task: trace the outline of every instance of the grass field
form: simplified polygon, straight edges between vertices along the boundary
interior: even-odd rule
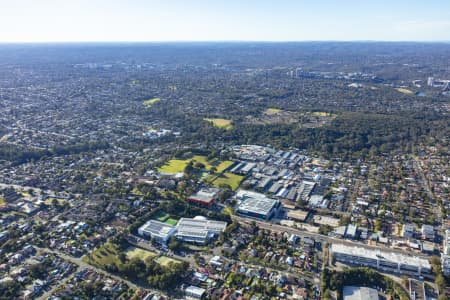
[[[268,115],[272,115],[277,114],[281,112],[281,109],[273,108],[269,108],[267,109],[266,109],[264,113]]]
[[[397,88],[396,90],[401,93],[408,95],[410,95],[414,94],[414,92],[408,89],[402,88]]]
[[[159,172],[164,173],[173,174],[183,172],[185,168],[191,160],[192,161],[202,163],[205,167],[206,170],[210,170],[213,166],[216,167],[218,173],[223,172],[226,168],[230,167],[233,163],[232,161],[225,161],[221,162],[216,159],[209,161],[206,156],[195,155],[190,159],[184,160],[180,160],[174,159],[169,161],[164,165],[158,169]]]
[[[178,222],[177,220],[172,218],[167,218],[169,219],[165,219],[167,220],[163,222],[167,224],[170,225],[175,226]]]
[[[143,102],[143,105],[146,107],[150,107],[157,102],[161,100],[160,98],[151,98],[153,99],[149,99]]]
[[[337,117],[335,116],[337,115],[326,112],[312,112],[313,117],[314,116],[321,117]]]
[[[182,172],[184,172],[185,167],[186,167],[190,160],[180,160],[174,159],[169,161],[157,170],[161,173],[174,174]]]
[[[171,262],[175,263],[179,263],[179,261],[165,256],[161,256],[157,258],[156,257],[155,262],[156,262],[160,265],[162,266],[166,266]]]
[[[164,212],[160,212],[152,219],[154,219],[161,222],[174,226],[178,223],[178,220],[175,219],[170,217],[170,215]]]
[[[228,168],[232,165],[233,165],[233,162],[231,161],[225,161],[223,162],[222,162],[218,165],[216,167],[218,173],[220,173],[224,171],[224,170]]]
[[[237,175],[230,173],[224,173],[218,177],[212,182],[213,186],[218,187],[222,184],[226,184],[230,186],[232,190],[236,190],[237,189],[244,178],[244,176]]]
[[[5,202],[4,198],[1,196],[0,197],[0,205],[3,205]]]
[[[128,259],[131,259],[135,257],[139,257],[141,259],[145,261],[148,257],[153,258],[157,256],[157,253],[146,250],[132,246],[126,250],[126,254]]]
[[[83,262],[103,268],[106,266],[114,264],[119,267],[122,263],[118,256],[121,252],[117,245],[108,242],[101,247],[95,250],[90,254],[90,259],[87,255],[82,258]],[[180,262],[171,258],[163,256],[159,257],[157,253],[139,248],[131,246],[124,251],[124,252],[129,260],[135,257],[138,257],[144,261],[149,257],[151,258],[155,258],[154,261],[163,266],[167,265],[170,262]]]
[[[111,243],[105,243],[103,246],[93,251],[90,255],[90,260],[88,256],[83,257],[83,261],[100,267],[104,267],[104,266],[113,264],[120,265],[121,263],[119,259],[118,258],[118,254],[120,253],[120,249],[115,245]]]
[[[166,212],[159,211],[158,214],[153,217],[153,219],[158,220],[156,221],[164,222],[170,217],[169,214],[165,213]]]
[[[222,128],[228,130],[232,129],[232,121],[227,119],[217,118],[204,118],[204,120],[212,123],[215,127]]]

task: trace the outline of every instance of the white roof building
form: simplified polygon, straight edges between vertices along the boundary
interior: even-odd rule
[[[192,299],[190,298],[197,299],[201,299],[206,291],[205,289],[191,285],[186,288],[185,293],[187,299]]]
[[[378,300],[379,298],[377,290],[371,288],[365,287],[349,286],[345,286],[343,290],[343,299],[346,300]]]
[[[260,193],[244,190],[239,190],[236,195],[237,200],[240,202],[237,208],[237,212],[242,215],[262,219],[270,219],[276,211],[280,206],[280,201],[266,197],[265,195]]]
[[[431,265],[427,259],[416,256],[409,256],[394,252],[382,251],[378,249],[371,249],[363,247],[351,246],[333,243],[331,249],[332,252],[336,260],[354,265],[365,266],[396,273],[414,275],[420,275],[423,273],[427,273],[431,272]]]
[[[177,233],[176,235],[178,239],[189,242],[204,243],[206,242],[207,238],[210,238],[222,232],[226,229],[227,224],[226,222],[209,220],[203,217],[197,217],[195,218],[181,218],[177,225]]]
[[[149,237],[154,239],[159,242],[166,243],[170,238],[170,237],[176,233],[176,228],[173,226],[154,220],[150,220],[138,229],[138,234],[145,237]]]

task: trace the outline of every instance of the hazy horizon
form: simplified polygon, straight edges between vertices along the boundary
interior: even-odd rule
[[[339,1],[325,0],[313,2],[307,1],[282,0],[278,1],[256,0],[241,1],[233,0],[226,1],[220,0],[215,1],[197,0],[190,1],[172,0],[131,0],[126,2],[117,0],[86,0],[70,1],[44,0],[40,1],[24,0],[8,1],[0,0],[2,4],[0,14],[0,26],[8,29],[0,32],[0,43],[42,43],[133,42],[299,42],[330,41],[357,42],[361,41],[400,42],[450,42],[450,2],[437,0],[425,2],[400,0],[395,2],[384,0],[369,3],[353,0]]]

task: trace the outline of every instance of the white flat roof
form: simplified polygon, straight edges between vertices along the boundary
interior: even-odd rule
[[[202,288],[194,286],[190,285],[192,286],[188,286],[185,291],[187,293],[189,293],[197,296],[200,297],[204,294],[206,290]]]
[[[177,231],[178,231],[177,235],[186,236],[191,236],[203,238],[206,238],[209,234],[214,233],[214,234],[222,232],[226,229],[227,224],[226,222],[209,220],[205,219],[187,218],[181,218],[178,222],[177,227]]]
[[[340,253],[357,257],[361,257],[368,258],[376,260],[382,260],[389,261],[395,263],[399,263],[403,265],[414,266],[423,268],[427,269],[431,269],[430,263],[427,259],[421,258],[417,256],[409,256],[397,253],[366,248],[354,246],[348,246],[343,244],[339,244],[333,243],[331,248],[333,253]]]
[[[174,226],[154,220],[150,220],[142,226],[140,228],[142,231],[153,236],[166,237],[174,232],[175,228]]]
[[[268,198],[263,194],[250,191],[242,190],[237,191],[237,198],[243,201],[239,204],[238,209],[242,211],[254,212],[263,215],[267,215],[279,201],[274,199]]]
[[[379,298],[377,290],[376,290],[372,288],[365,287],[349,286],[345,286],[343,290],[343,299],[346,300],[378,300]]]

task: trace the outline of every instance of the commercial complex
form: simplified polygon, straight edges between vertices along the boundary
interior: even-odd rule
[[[176,231],[176,227],[155,220],[151,220],[142,225],[138,230],[138,234],[144,237],[151,238],[160,243],[161,243],[165,244]]]
[[[423,274],[427,274],[431,273],[431,266],[427,259],[422,258],[415,256],[406,256],[398,253],[390,252],[386,252],[378,250],[373,250],[365,248],[340,244],[332,244],[331,250],[335,259],[343,263],[374,268],[383,271],[414,276],[420,276]]]
[[[193,218],[181,218],[178,222],[177,227],[177,231],[176,235],[178,239],[187,242],[191,242],[203,244],[207,241],[208,238],[211,238],[218,234],[222,232],[226,229],[227,223],[225,222],[208,220],[203,217],[197,217]]]
[[[255,192],[243,190],[239,190],[237,193],[236,198],[238,200],[237,213],[241,215],[265,220],[269,219],[276,214],[281,205],[281,204],[278,200],[272,199],[267,197],[263,194]]]

